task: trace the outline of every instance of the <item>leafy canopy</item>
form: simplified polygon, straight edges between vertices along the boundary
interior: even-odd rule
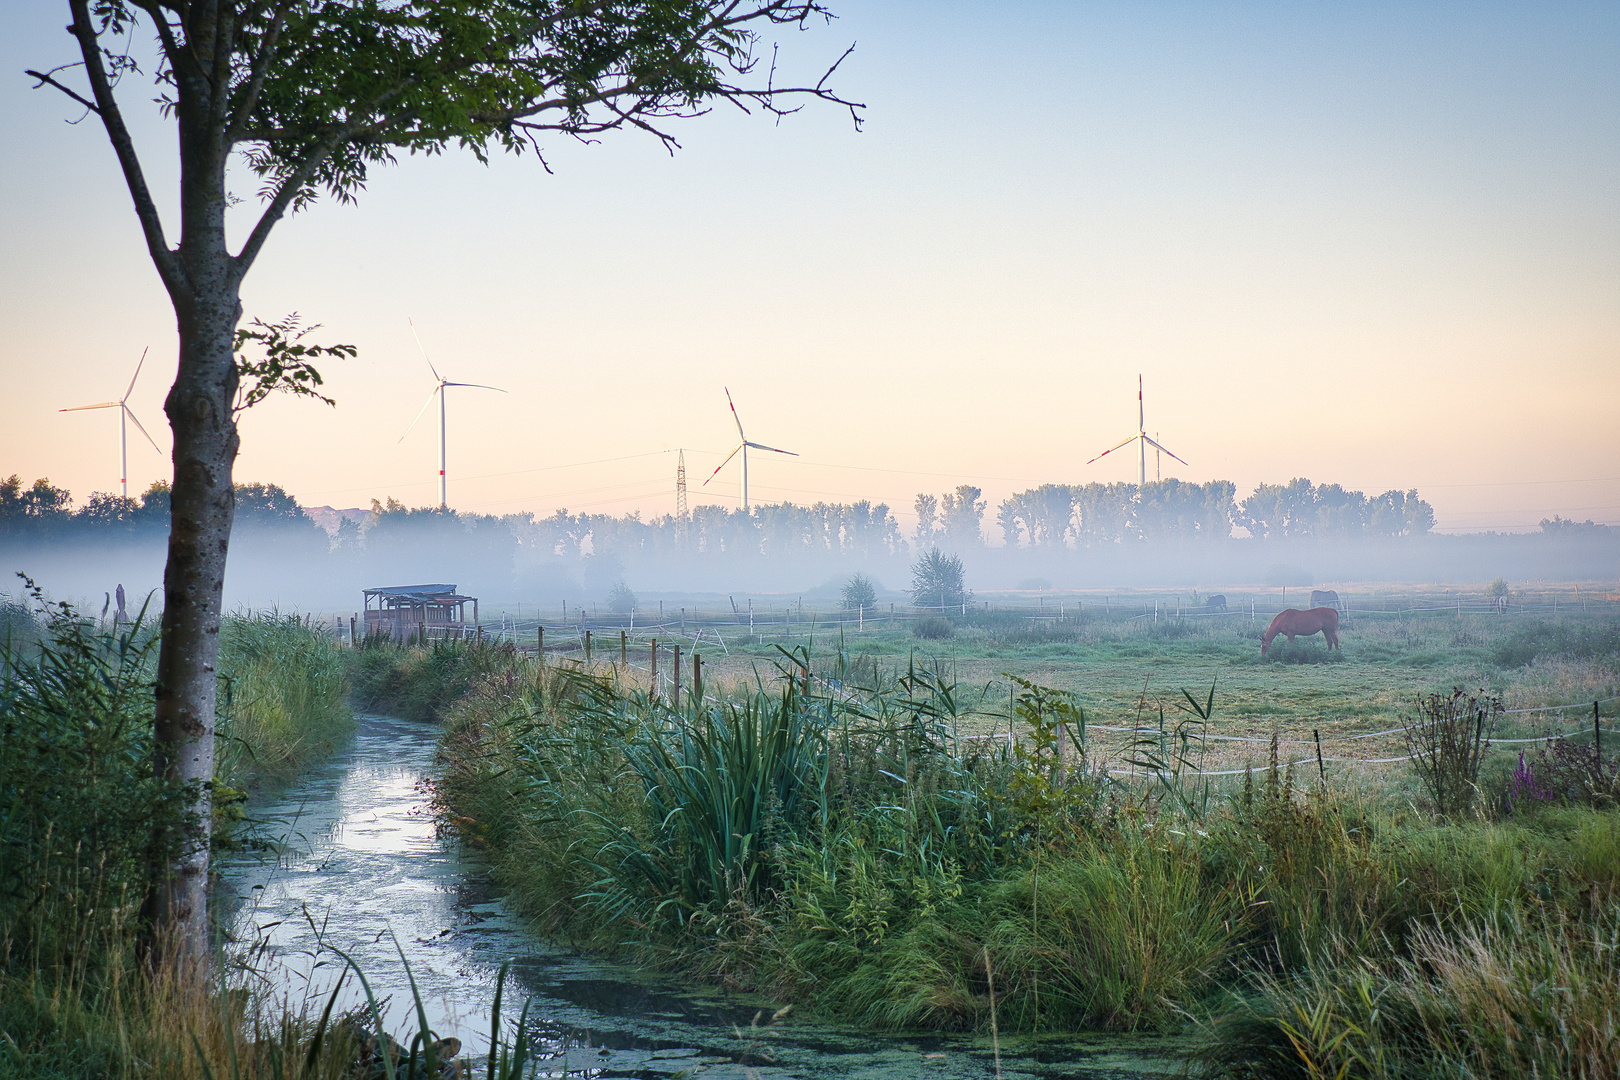
[[[261,198],[297,208],[323,191],[347,202],[364,186],[369,166],[393,162],[396,151],[436,153],[453,144],[485,159],[491,145],[514,153],[533,147],[539,132],[562,132],[583,138],[629,125],[653,133],[672,149],[677,145],[661,122],[702,113],[715,98],[781,115],[796,110],[795,100],[813,96],[858,110],[825,85],[843,56],[812,86],[776,86],[774,49],[767,70],[760,72],[761,28],[804,25],[832,16],[818,0],[422,0],[245,0],[235,3],[164,3],[153,0],[95,0],[86,12],[101,43],[101,62],[114,78],[138,66],[123,38],[149,22],[161,43],[160,99],[171,112],[200,89],[209,129],[227,152],[236,147],[263,182]]]

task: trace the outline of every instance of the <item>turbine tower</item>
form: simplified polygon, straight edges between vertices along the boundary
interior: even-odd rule
[[[60,412],[95,410],[109,408],[119,408],[120,414],[121,493],[123,498],[128,499],[127,432],[127,422],[132,422],[153,447],[161,454],[161,450],[134,415],[127,403],[144,362],[148,350],[143,348],[143,352],[124,396],[118,400],[83,406],[61,409]]]
[[[1184,465],[1189,464],[1147,435],[1145,429],[1145,414],[1143,400],[1142,377],[1139,373],[1139,429],[1138,433],[1124,440],[1088,461],[1088,465],[1133,442],[1139,442],[1140,458],[1139,485],[1145,487],[1145,452],[1148,445],[1156,449],[1156,474],[1159,453],[1167,455]]]
[[[748,496],[748,463],[747,450],[751,448],[784,454],[790,456],[799,456],[796,452],[786,451],[749,441],[746,437],[728,387],[725,393],[739,434],[739,444],[717,467],[708,479],[703,482],[705,487],[740,451],[742,455],[742,478],[741,491],[742,507],[746,513],[749,507]]]
[[[447,489],[446,468],[447,452],[445,390],[449,387],[483,388],[505,393],[503,389],[482,384],[474,384],[449,381],[439,374],[429,358],[414,328],[414,323],[408,320],[414,338],[437,383],[424,405],[400,439],[400,443],[432,403],[435,396],[439,397],[440,411],[440,467],[439,471],[440,493],[439,509],[447,509]]]

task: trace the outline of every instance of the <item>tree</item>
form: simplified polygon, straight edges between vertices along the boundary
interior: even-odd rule
[[[877,602],[876,590],[872,581],[863,574],[857,573],[841,588],[842,608],[847,611],[869,610],[874,609]]]
[[[918,520],[913,540],[919,548],[934,541],[938,528],[938,499],[932,495],[919,493],[914,503],[914,510]]]
[[[982,497],[981,488],[963,483],[954,492],[943,495],[940,502],[940,517],[946,543],[956,551],[969,551],[983,546],[982,519],[988,504]]]
[[[959,607],[972,597],[964,588],[964,567],[960,556],[944,556],[938,547],[933,547],[912,565],[912,593],[914,605],[918,607],[939,607],[943,609]]]
[[[700,114],[717,100],[782,116],[810,97],[859,109],[826,87],[836,63],[813,85],[778,87],[773,64],[756,67],[760,29],[830,16],[818,0],[473,0],[392,5],[368,0],[67,0],[84,82],[70,86],[60,68],[28,74],[62,91],[98,118],[115,152],[153,263],[174,307],[179,335],[178,373],[164,405],[174,435],[171,519],[155,697],[159,767],[170,781],[192,786],[196,822],[183,858],[147,905],[155,924],[179,929],[184,957],[206,962],[206,899],[217,641],[224,572],[235,508],[232,473],[239,440],[235,417],[242,374],[235,362],[242,283],[279,220],[325,195],[350,203],[362,192],[370,167],[393,163],[398,152],[432,154],[457,146],[484,160],[492,148],[522,154],[550,132],[586,139],[626,126],[648,132],[675,149],[666,121]],[[134,40],[144,27],[156,36],[158,58],[152,73],[179,146],[178,243],[171,242],[116,92],[140,67]],[[227,239],[228,165],[234,157],[257,176],[263,209],[234,253]]]

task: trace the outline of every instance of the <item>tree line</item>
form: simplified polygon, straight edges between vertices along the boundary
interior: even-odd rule
[[[713,505],[696,506],[686,517],[574,513],[482,515],[374,501],[368,521],[344,521],[330,541],[333,549],[355,551],[379,545],[419,547],[463,533],[498,529],[511,533],[519,545],[562,558],[586,558],[598,553],[784,557],[814,553],[859,559],[901,556],[935,547],[961,552],[986,546],[987,501],[976,486],[962,485],[942,495],[919,494],[913,504],[918,523],[908,536],[885,502],[759,504],[746,511]],[[1414,491],[1390,490],[1374,496],[1297,477],[1285,484],[1262,484],[1239,503],[1232,481],[1193,483],[1172,479],[1138,484],[1045,484],[1010,495],[998,506],[994,520],[1008,549],[1050,550],[1139,542],[1231,540],[1237,527],[1258,539],[1357,539],[1420,536],[1434,528],[1434,509]],[[76,510],[70,492],[39,478],[29,487],[15,474],[0,483],[0,538],[102,537],[169,528],[169,484],[157,482],[136,499],[98,491]],[[246,526],[312,530],[318,528],[292,495],[272,483],[235,484],[237,521]],[[1560,520],[1542,523],[1548,532],[1575,525]]]

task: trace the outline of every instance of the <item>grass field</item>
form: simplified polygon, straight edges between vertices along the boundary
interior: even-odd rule
[[[1330,653],[1320,636],[1289,643],[1280,637],[1264,659],[1258,643],[1272,612],[1255,597],[1231,593],[1229,612],[1213,616],[1163,599],[1072,595],[1036,606],[1021,598],[921,625],[921,619],[881,611],[864,619],[834,612],[787,621],[779,611],[758,611],[752,637],[742,616],[703,621],[692,615],[685,635],[670,621],[650,626],[643,621],[629,638],[627,683],[648,685],[648,640],[661,640],[661,680],[668,689],[671,644],[699,650],[706,672],[716,685],[774,675],[780,644],[810,647],[817,671],[851,686],[870,681],[873,669],[904,668],[914,656],[952,671],[975,708],[959,729],[963,737],[1007,733],[1011,674],[1072,693],[1087,710],[1094,762],[1117,761],[1134,734],[1106,728],[1158,728],[1161,706],[1169,730],[1188,714],[1179,710],[1183,688],[1203,698],[1214,684],[1216,709],[1202,767],[1217,772],[1264,762],[1274,732],[1314,765],[1316,732],[1327,767],[1404,774],[1404,746],[1399,729],[1419,695],[1461,687],[1499,695],[1507,711],[1571,706],[1553,711],[1511,711],[1498,720],[1497,739],[1541,737],[1591,727],[1591,702],[1601,700],[1603,718],[1615,715],[1620,685],[1620,603],[1604,598],[1559,603],[1543,598],[1495,613],[1475,598],[1456,601],[1402,590],[1360,592],[1340,630],[1340,651]],[[619,661],[619,627],[606,618],[594,623],[593,667],[603,670]],[[547,626],[548,654],[582,660],[582,635],[577,628]],[[1512,761],[1505,748],[1528,744],[1497,742],[1498,759]],[[532,641],[534,630],[518,630],[519,641]],[[1263,599],[1275,610],[1279,598],[1272,592]]]

